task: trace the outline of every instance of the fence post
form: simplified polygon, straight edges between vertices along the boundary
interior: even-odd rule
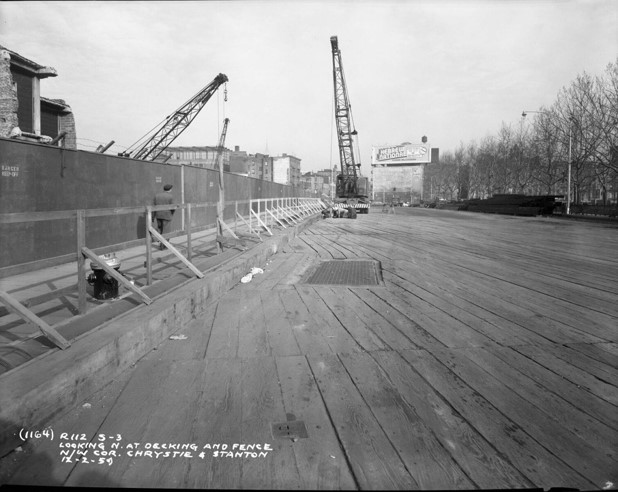
[[[87,309],[87,301],[86,297],[87,293],[86,283],[87,281],[86,277],[85,258],[82,252],[82,248],[85,247],[86,238],[85,223],[85,210],[77,210],[76,227],[77,248],[78,286],[78,310],[79,314],[85,314]]]
[[[152,221],[152,210],[151,206],[146,206],[145,218],[146,238],[145,236],[146,244],[146,258],[147,280],[147,285],[152,285],[152,238],[150,232],[150,228]]]
[[[187,257],[190,262],[192,261],[192,249],[191,226],[191,203],[186,203],[186,221],[187,243]]]

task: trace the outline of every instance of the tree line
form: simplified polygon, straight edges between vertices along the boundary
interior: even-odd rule
[[[486,136],[479,142],[462,143],[455,151],[444,152],[440,157],[440,163],[426,166],[425,183],[429,185],[431,197],[462,200],[470,198],[485,198],[498,194],[514,193],[532,195],[567,195],[570,157],[571,203],[595,203],[604,205],[618,202],[618,59],[609,64],[601,75],[593,76],[585,72],[560,90],[553,104],[522,114],[520,122],[508,124],[503,122],[496,134]]]

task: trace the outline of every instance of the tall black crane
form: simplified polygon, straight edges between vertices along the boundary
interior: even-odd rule
[[[368,213],[366,178],[360,184],[360,163],[355,159],[354,140],[357,132],[353,125],[353,121],[343,68],[341,54],[338,44],[338,37],[333,35],[330,39],[332,51],[335,111],[341,172],[337,177],[336,195],[338,199],[354,206],[361,212]]]
[[[168,117],[164,121],[149,140],[134,151],[132,157],[136,159],[150,160],[154,160],[185,130],[220,86],[229,80],[225,74],[219,73],[212,82],[205,87]]]

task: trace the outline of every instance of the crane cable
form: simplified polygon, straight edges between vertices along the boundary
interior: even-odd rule
[[[357,174],[359,178],[361,175],[361,166],[360,145],[358,136],[358,132],[356,130],[355,124],[352,111],[351,104],[349,104],[349,114],[351,122],[352,129],[352,133],[354,133],[354,141],[356,145],[356,153],[358,161],[358,165]]]
[[[220,107],[223,106],[223,118],[225,119],[226,115],[225,108],[225,104],[228,100],[227,82],[225,82],[224,87],[224,93],[223,104],[221,104],[221,95],[220,91],[217,91],[217,136],[221,135],[221,129],[220,124],[221,120],[220,113]]]

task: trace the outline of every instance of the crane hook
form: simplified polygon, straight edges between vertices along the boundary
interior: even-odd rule
[[[227,83],[225,83],[224,90],[224,102],[227,102],[228,98],[227,100]]]

